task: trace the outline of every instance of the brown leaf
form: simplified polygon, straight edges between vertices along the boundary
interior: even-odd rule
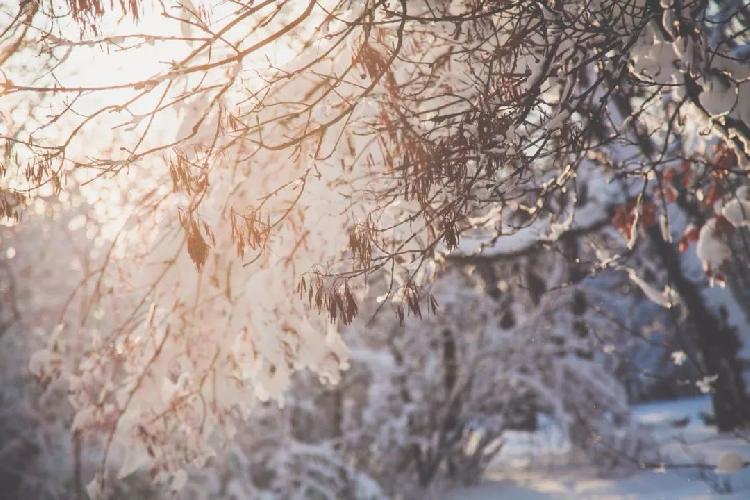
[[[189,224],[186,226],[187,234],[187,239],[188,253],[190,257],[196,265],[199,271],[201,270],[207,258],[209,252],[209,248],[205,241],[195,220],[191,220]]]

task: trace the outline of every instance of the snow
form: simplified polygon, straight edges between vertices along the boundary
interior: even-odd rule
[[[724,262],[730,259],[731,255],[731,250],[721,238],[718,232],[717,224],[718,222],[716,218],[710,218],[700,230],[699,237],[696,248],[696,252],[703,265],[705,272],[713,272],[719,268]]]
[[[638,276],[637,272],[633,269],[629,268],[623,268],[627,273],[631,281],[638,286],[649,299],[660,306],[667,308],[671,308],[677,301],[679,297],[675,291],[670,287],[666,286],[663,291],[658,290]],[[637,231],[633,231],[634,235]]]
[[[530,499],[670,499],[680,498],[701,499],[750,499],[750,469],[746,465],[750,457],[750,442],[734,435],[718,434],[714,427],[704,424],[701,415],[712,411],[710,397],[702,396],[677,400],[648,403],[632,406],[632,413],[638,422],[650,429],[658,444],[665,468],[653,468],[625,475],[615,473],[603,477],[590,465],[576,463],[567,455],[565,446],[546,423],[535,433],[513,433],[494,464],[488,469],[483,483],[475,487],[454,489],[439,497],[447,500]],[[716,469],[691,467],[670,468],[670,464],[701,464],[720,467]]]

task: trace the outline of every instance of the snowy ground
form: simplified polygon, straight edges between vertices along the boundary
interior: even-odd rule
[[[716,498],[750,499],[750,469],[746,467],[734,474],[716,474],[713,469],[681,468],[662,471],[649,470],[617,478],[602,478],[590,467],[566,464],[566,448],[560,437],[552,429],[533,433],[518,433],[511,436],[494,466],[488,471],[485,482],[478,487],[453,490],[443,497],[448,500],[472,500],[505,499],[517,500],[538,499],[692,499]],[[702,423],[701,412],[710,413],[710,399],[703,397],[653,403],[636,406],[633,411],[636,418],[651,429],[668,464],[703,464],[716,465],[724,454],[737,452],[746,462],[750,460],[750,442],[737,436],[718,434],[715,428]]]

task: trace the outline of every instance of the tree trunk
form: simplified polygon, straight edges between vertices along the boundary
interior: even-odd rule
[[[707,307],[698,286],[686,278],[681,267],[681,256],[669,242],[664,240],[658,227],[648,227],[646,231],[667,271],[670,284],[679,295],[685,306],[688,318],[695,333],[695,343],[700,352],[702,364],[706,375],[718,377],[713,385],[712,400],[717,425],[720,431],[729,431],[750,423],[750,409],[745,391],[742,369],[737,356],[740,345],[734,328]]]

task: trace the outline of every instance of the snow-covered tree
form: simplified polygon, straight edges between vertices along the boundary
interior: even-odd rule
[[[589,273],[621,272],[650,299],[690,326],[691,342],[721,429],[742,427],[750,418],[738,354],[737,318],[724,318],[711,299],[707,281],[729,283],[729,302],[746,303],[749,119],[746,7],[740,2],[627,0],[502,2],[487,0],[346,0],[199,2],[100,1],[34,0],[1,7],[9,26],[0,33],[0,134],[4,140],[1,215],[10,216],[52,193],[69,196],[80,189],[93,230],[86,235],[96,249],[70,299],[84,304],[49,332],[48,347],[33,356],[32,371],[43,380],[53,375],[66,383],[75,412],[72,429],[102,443],[100,471],[89,492],[104,490],[110,455],[124,455],[120,475],[145,467],[157,479],[182,484],[186,464],[203,464],[234,435],[229,421],[250,417],[259,400],[283,403],[296,373],[308,369],[326,383],[337,383],[354,358],[341,333],[355,320],[369,289],[384,283],[383,308],[396,310],[396,317],[422,316],[437,303],[431,285],[447,261],[468,263],[490,276],[497,256],[520,256],[529,300],[538,315],[533,331],[553,321],[581,332],[589,293],[580,284]],[[576,355],[575,368],[540,359],[549,370],[569,370],[582,379],[581,402],[596,401],[604,391],[589,345]],[[524,373],[528,387],[562,419],[571,412],[560,399],[544,401],[543,386],[558,378]],[[526,342],[518,310],[528,303],[503,298],[503,319],[513,326],[513,342]],[[415,459],[424,478],[436,472],[428,446]],[[558,249],[572,264],[526,253]],[[692,273],[680,246],[701,262],[702,273]],[[586,248],[576,238],[581,232],[597,233]],[[563,308],[558,287],[572,290]],[[645,276],[650,261],[660,272]],[[489,280],[490,298],[500,289]],[[552,274],[541,277],[537,262]],[[405,368],[417,362],[404,354]],[[472,325],[478,332],[496,325]]]

